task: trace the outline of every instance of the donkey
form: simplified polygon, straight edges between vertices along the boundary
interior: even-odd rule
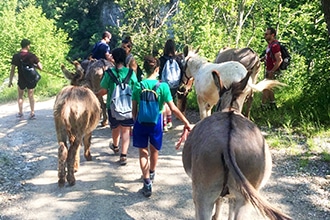
[[[78,79],[78,77],[74,78],[75,74],[69,71],[63,66],[62,65],[62,70],[66,78],[70,79],[71,80],[71,84],[78,85],[84,85],[91,89],[94,93],[100,90],[100,82],[106,69],[107,69],[114,65],[108,61],[104,59],[97,60],[93,59],[85,59],[87,60],[83,60],[79,65],[79,62],[75,61],[72,62],[76,68],[76,71],[79,71],[79,76],[82,77]],[[101,106],[102,112],[102,120],[101,125],[104,126],[107,124],[108,120],[106,108],[106,105],[103,99],[103,97],[97,97]]]
[[[59,178],[58,183],[59,187],[63,187],[65,184],[65,178],[66,178],[70,186],[75,185],[75,180],[74,173],[78,170],[80,162],[80,157],[79,153],[81,144],[84,143],[84,156],[87,161],[92,160],[90,149],[92,132],[96,127],[100,119],[100,114],[101,112],[99,102],[94,93],[88,87],[71,85],[63,88],[57,95],[54,104],[53,111],[58,143],[59,143],[58,154],[58,176]],[[80,65],[77,65],[77,73],[73,75],[72,84],[76,84],[83,78],[81,74],[83,70],[80,69]],[[70,142],[68,146],[67,140]],[[67,168],[67,176],[66,173],[66,166]],[[64,66],[62,66],[63,71]]]
[[[211,74],[214,70],[220,73],[222,82],[223,82],[225,88],[229,88],[230,85],[234,82],[238,82],[246,76],[247,72],[246,68],[240,63],[236,61],[231,61],[225,62],[218,64],[208,62],[205,58],[199,56],[196,51],[188,51],[187,45],[184,49],[185,64],[184,71],[187,78],[194,78],[194,84],[199,108],[200,118],[202,119],[206,117],[211,115],[212,108],[217,102],[219,98],[217,91],[217,89]],[[244,95],[247,96],[247,93]]]
[[[263,198],[259,194],[258,190],[265,185],[271,174],[272,159],[269,148],[261,132],[256,125],[241,114],[239,110],[244,101],[244,96],[243,92],[249,79],[250,72],[241,81],[232,83],[231,86],[225,89],[219,73],[213,70],[212,75],[218,89],[220,100],[217,106],[221,112],[217,112],[197,123],[190,133],[184,145],[182,156],[183,164],[186,173],[191,177],[192,181],[193,198],[195,206],[195,216],[197,220],[220,219],[221,215],[221,206],[225,197],[229,199],[229,215],[228,219],[233,219],[237,220],[250,219],[248,215],[252,204],[257,209],[265,216],[273,220],[287,220],[291,218],[272,206]],[[267,84],[264,88],[268,88],[280,84],[273,81]],[[215,213],[212,217],[212,211],[215,206]],[[259,90],[263,89],[260,85]]]
[[[261,69],[261,65],[259,57],[257,53],[252,49],[248,47],[244,48],[240,48],[236,49],[227,47],[220,50],[214,62],[215,63],[220,63],[228,61],[237,61],[244,65],[245,67],[251,74],[252,83],[255,84],[257,83],[258,75]],[[246,91],[248,94],[246,98],[246,107],[244,115],[248,118],[250,118],[250,111],[252,106],[253,98],[253,92],[251,88],[250,90]]]

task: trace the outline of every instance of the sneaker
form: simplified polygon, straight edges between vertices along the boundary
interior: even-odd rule
[[[149,184],[144,183],[143,187],[141,191],[144,196],[146,197],[150,197],[152,193],[152,185],[151,183]]]
[[[20,119],[23,118],[23,113],[17,113],[16,118]]]
[[[120,159],[120,165],[126,165],[127,163],[127,157],[125,156],[121,156]]]
[[[109,146],[112,151],[113,149],[114,154],[118,153],[119,151],[119,147],[117,146],[112,145],[114,144],[110,144],[110,146]]]
[[[171,129],[173,125],[172,122],[168,122],[167,124],[167,128],[170,129]]]
[[[31,120],[37,119],[36,118],[35,114],[31,114],[29,117],[30,121]]]
[[[168,127],[166,126],[163,127],[163,132],[166,132],[164,133],[168,132]]]
[[[151,172],[153,173],[150,173],[150,180],[153,181],[155,177],[155,172]]]

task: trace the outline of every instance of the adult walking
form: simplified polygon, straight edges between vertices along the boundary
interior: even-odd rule
[[[283,60],[282,57],[281,52],[280,45],[277,39],[276,38],[276,31],[273,27],[268,27],[265,32],[264,37],[268,44],[266,51],[265,57],[260,60],[264,60],[266,65],[265,76],[266,79],[274,80],[281,73],[279,68]],[[267,110],[269,106],[272,109],[277,109],[275,97],[273,90],[269,89],[265,89],[264,91],[263,89],[262,100],[262,108]]]
[[[11,68],[9,82],[9,87],[13,86],[13,83],[12,83],[15,72],[16,66],[18,70],[18,100],[17,98],[18,103],[18,107],[19,111],[18,110],[17,118],[23,118],[23,101],[24,93],[25,89],[27,89],[30,107],[30,112],[29,119],[35,119],[35,107],[34,90],[37,84],[37,81],[29,81],[24,78],[22,66],[22,61],[31,67],[42,70],[42,65],[38,57],[34,54],[30,52],[30,46],[31,42],[27,39],[23,39],[21,42],[21,48],[20,52],[13,55],[11,63]]]

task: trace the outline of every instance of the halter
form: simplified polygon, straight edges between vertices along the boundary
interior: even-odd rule
[[[184,82],[182,78],[182,82],[184,85],[188,85],[188,81],[189,82],[191,78],[194,78],[192,76],[188,77],[186,73],[187,67],[187,65],[188,61],[192,58],[190,57],[192,56],[188,57],[186,62],[185,63],[183,70],[185,78],[187,78],[187,82]]]

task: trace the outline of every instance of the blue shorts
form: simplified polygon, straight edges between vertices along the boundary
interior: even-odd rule
[[[134,123],[133,119],[121,120],[120,121],[115,119],[116,118],[113,118],[111,114],[111,110],[107,108],[108,116],[109,119],[108,119],[110,126],[111,129],[115,129],[116,128],[120,125],[124,127],[131,127],[135,124]]]
[[[158,151],[161,150],[162,146],[163,128],[162,123],[163,119],[162,114],[160,114],[158,119],[158,123],[154,126],[148,126],[140,124],[137,120],[134,124],[133,131],[133,146],[139,148],[148,148],[148,144],[149,140],[150,142]]]

